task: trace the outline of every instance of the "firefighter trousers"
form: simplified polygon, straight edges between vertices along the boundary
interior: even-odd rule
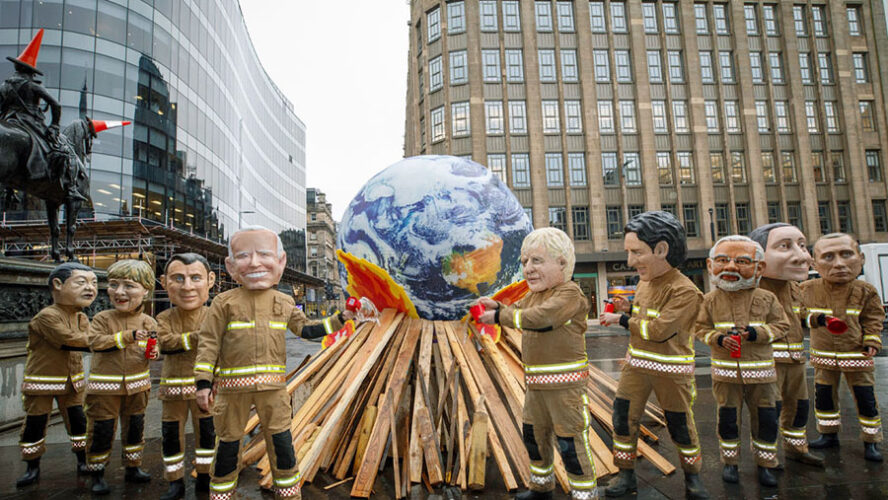
[[[861,438],[863,442],[882,442],[881,421],[878,410],[878,404],[874,390],[874,372],[846,372],[815,368],[815,413],[818,431],[823,434],[836,433],[840,430],[841,422],[838,392],[840,379],[843,374],[846,382],[851,390],[857,406],[858,419],[861,427]]]
[[[130,395],[87,394],[86,399],[87,431],[87,465],[90,471],[102,471],[109,461],[118,418],[120,420],[123,464],[127,467],[137,467],[141,465],[144,443],[144,420],[149,394],[148,390]]]
[[[613,446],[614,464],[623,469],[634,469],[637,455],[637,444],[640,421],[651,392],[655,393],[658,401],[664,412],[670,436],[679,453],[682,469],[687,473],[698,474],[702,467],[702,456],[692,407],[697,396],[694,377],[680,378],[672,378],[645,373],[628,366],[623,368],[614,401],[613,422]]]
[[[531,389],[527,391],[523,412],[523,439],[530,458],[530,489],[539,492],[551,491],[555,488],[554,461],[555,445],[558,448],[566,470],[573,500],[597,499],[597,486],[594,460],[589,439],[590,416],[584,387],[551,390],[537,390]]]
[[[776,406],[779,417],[779,429],[783,439],[783,445],[785,453],[799,455],[809,452],[806,431],[809,409],[809,398],[805,363],[776,363],[778,393]]]
[[[292,415],[289,394],[284,386],[274,390],[217,394],[213,410],[213,417],[217,438],[214,456],[211,467],[210,500],[227,500],[233,497],[236,490],[238,477],[241,468],[240,457],[242,452],[241,445],[245,427],[250,415],[251,406],[255,405],[264,437],[272,474],[276,499],[301,499],[300,486],[300,475],[295,456],[290,428]]]
[[[86,450],[86,441],[87,425],[83,407],[84,392],[76,392],[68,382],[68,393],[56,395],[22,395],[23,405],[26,417],[21,430],[19,442],[22,460],[31,460],[39,458],[45,453],[45,441],[46,431],[54,399],[60,412],[74,452]]]
[[[164,466],[164,479],[168,481],[175,481],[184,478],[185,454],[185,428],[189,412],[195,437],[195,468],[198,473],[209,474],[215,443],[215,435],[212,415],[200,409],[194,399],[184,399],[182,400],[164,400],[162,404],[162,451]]]
[[[776,404],[777,392],[777,383],[745,384],[717,381],[713,381],[713,391],[718,409],[717,434],[718,432],[722,463],[729,465],[739,464],[740,446],[741,411],[744,401],[749,411],[752,442],[756,465],[773,469],[778,465],[776,443],[777,439],[778,423]]]

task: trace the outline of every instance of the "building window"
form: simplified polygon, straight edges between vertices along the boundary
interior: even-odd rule
[[[844,164],[844,156],[842,151],[832,151],[830,154],[830,159],[833,170],[833,182],[838,183],[842,183],[846,182],[846,178]]]
[[[445,130],[444,121],[445,115],[443,106],[431,110],[431,119],[432,141],[434,143],[443,140],[445,137]]]
[[[465,20],[465,12],[464,1],[457,1],[455,2],[451,2],[447,4],[448,19],[448,23],[447,27],[448,33],[452,35],[464,32],[466,27]]]
[[[824,7],[821,5],[815,5],[811,7],[815,37],[824,37],[828,36],[825,16],[826,16]]]
[[[682,100],[677,100],[672,102],[673,120],[674,131],[677,133],[686,133],[690,132],[689,123],[687,113],[687,102]]]
[[[776,19],[776,5],[765,4],[762,8],[765,29],[765,33],[769,36],[779,36],[779,31]]]
[[[538,32],[551,32],[553,28],[551,8],[551,2],[547,1],[535,1],[535,6],[536,28]]]
[[[886,215],[886,200],[872,200],[874,228],[875,232],[884,232],[888,231],[888,215]]]
[[[749,207],[748,203],[737,203],[735,206],[735,210],[738,234],[748,234],[750,230],[750,224]]]
[[[657,50],[647,50],[647,59],[650,83],[663,83],[660,55],[660,52]]]
[[[720,35],[729,35],[728,19],[727,4],[718,3],[713,5],[713,15],[715,28],[715,32]]]
[[[693,166],[692,152],[677,152],[679,180],[681,185],[695,185],[695,174]]]
[[[602,162],[603,182],[605,186],[619,186],[619,180],[617,168],[617,154],[613,152],[605,152],[601,154]]]
[[[861,126],[864,132],[873,132],[876,130],[873,110],[874,108],[874,101],[870,101],[859,101],[859,106]]]
[[[787,202],[787,222],[790,224],[795,226],[804,232],[803,220],[801,214],[801,207],[800,202]]]
[[[869,82],[869,73],[867,64],[866,53],[852,53],[852,59],[854,70],[855,79],[857,83],[865,83]]]
[[[781,209],[780,202],[775,202],[769,201],[767,204],[767,215],[769,224],[780,222],[782,218],[781,215]]]
[[[482,0],[480,3],[481,25],[481,32],[495,32],[498,30],[497,9],[496,0]]]
[[[613,107],[613,103],[608,100],[606,101],[598,101],[599,127],[599,133],[614,133],[615,131]]]
[[[564,103],[565,128],[567,133],[582,133],[582,108],[580,100],[565,100]]]
[[[539,49],[538,52],[540,79],[541,82],[553,82],[557,81],[556,76],[555,53],[554,49]]]
[[[769,132],[770,128],[768,112],[768,106],[767,101],[755,101],[755,105],[757,121],[757,128],[760,133],[765,133]]]
[[[807,126],[809,133],[819,133],[819,127],[816,112],[817,110],[815,101],[805,101],[805,106],[806,120]]]
[[[421,149],[425,150],[426,144],[426,137],[425,118],[421,115],[419,124],[420,132],[420,137]]]
[[[731,151],[731,170],[732,182],[735,184],[746,184],[746,173],[744,152],[739,151]]]
[[[797,36],[802,37],[807,37],[807,28],[805,18],[804,5],[793,5],[793,12],[794,26]]]
[[[533,211],[531,207],[523,207],[523,212],[524,210],[525,215],[529,221],[533,221]]]
[[[857,36],[861,35],[860,18],[860,6],[846,6],[846,13],[848,21],[848,29],[849,35],[853,36]]]
[[[818,151],[814,151],[811,156],[812,162],[812,166],[814,177],[815,182],[820,183],[826,182],[824,173],[823,158],[823,153]]]
[[[500,54],[498,50],[482,50],[483,81],[488,82],[498,82],[501,80],[500,59]]]
[[[656,4],[651,2],[644,2],[642,4],[643,24],[645,33],[652,34],[658,33],[658,29],[656,8]]]
[[[565,218],[566,212],[565,207],[548,207],[549,217],[549,225],[550,227],[558,229],[562,231],[566,231],[566,223]]]
[[[560,53],[561,57],[562,82],[578,82],[577,53],[575,49],[562,49]]]
[[[634,101],[626,100],[621,100],[619,103],[621,123],[621,131],[624,133],[636,133],[637,131],[635,113],[635,105]]]
[[[505,52],[506,61],[507,81],[512,82],[524,82],[523,65],[523,54],[521,49],[506,49]]]
[[[800,72],[801,80],[803,84],[813,84],[813,78],[811,68],[811,61],[810,54],[802,52],[803,53],[799,53],[799,58]]]
[[[623,172],[627,186],[642,186],[641,170],[642,171],[640,156],[639,153],[624,153],[623,158]]]
[[[573,232],[574,240],[581,241],[589,240],[589,226],[588,207],[571,207],[573,227]]]
[[[511,158],[512,162],[512,180],[514,188],[529,188],[531,184],[530,181],[530,166],[529,155],[526,153],[514,153]]]
[[[774,84],[782,84],[784,80],[783,73],[781,53],[777,52],[769,52],[769,62],[771,75],[771,79]]]
[[[750,59],[751,71],[752,79],[753,83],[764,83],[764,77],[762,57],[761,52],[750,52]]]
[[[675,204],[670,203],[668,204],[661,204],[661,210],[665,212],[669,213],[674,216],[677,217],[676,207]]]
[[[625,3],[621,2],[611,2],[611,27],[613,32],[623,33],[627,32],[627,27]]]
[[[797,176],[794,161],[793,152],[781,152],[781,158],[784,183],[797,183]]]
[[[591,1],[589,6],[590,10],[590,17],[591,31],[594,33],[606,33],[605,12],[604,1]]]
[[[667,127],[666,106],[666,102],[661,100],[651,101],[652,109],[653,128],[655,133],[661,133],[665,134],[669,132]]]
[[[725,117],[725,127],[728,133],[740,133],[741,129],[739,117],[739,106],[738,101],[724,101]]]
[[[622,208],[619,206],[606,206],[606,212],[608,239],[621,239],[623,235],[623,221]]]
[[[440,55],[429,60],[429,89],[430,93],[435,92],[443,87],[442,63]]]
[[[430,44],[440,38],[441,33],[440,14],[439,8],[435,8],[427,13],[427,42]]]
[[[729,51],[719,51],[719,61],[721,73],[721,79],[723,83],[734,83],[734,71],[732,61],[732,53]]]
[[[616,76],[617,82],[626,83],[632,83],[632,78],[630,56],[628,50],[615,50],[614,53]]]
[[[724,163],[722,153],[710,153],[710,164],[712,180],[713,184],[725,184]]]
[[[867,166],[868,178],[870,182],[882,182],[882,171],[880,159],[880,152],[877,150],[867,150],[865,153],[865,161]]]
[[[527,134],[526,108],[525,101],[509,101],[509,112],[510,134]]]
[[[468,100],[463,102],[459,102],[451,104],[452,122],[452,137],[458,137],[470,135],[470,125],[469,104]]]
[[[830,201],[820,201],[817,206],[818,210],[818,214],[821,234],[827,234],[833,232],[832,225],[830,210]]]
[[[500,179],[504,183],[506,183],[506,158],[505,154],[487,154],[487,165],[493,175]]]
[[[716,236],[719,237],[727,236],[730,232],[729,208],[727,203],[716,203],[714,209],[714,215],[716,230]]]
[[[463,50],[450,52],[450,84],[455,85],[467,83],[468,80],[467,75],[467,53],[465,50]]]
[[[712,52],[708,51],[700,51],[699,55],[702,83],[715,83],[712,58]]]
[[[757,17],[755,8],[755,4],[744,4],[744,11],[745,23],[747,35],[752,35],[750,36],[758,35],[758,28]]]
[[[660,185],[674,185],[673,173],[671,163],[671,156],[669,152],[657,152],[656,154],[659,182]]]
[[[502,1],[503,19],[503,30],[506,32],[520,32],[521,28],[519,6],[519,1]]]
[[[628,205],[627,207],[629,220],[630,219],[644,212],[644,206],[642,205]]]
[[[820,52],[818,55],[819,77],[822,84],[831,84],[833,81],[833,75],[830,54],[827,52]]]
[[[504,133],[503,112],[503,105],[502,101],[485,101],[486,131],[488,135],[499,135]]]
[[[560,125],[558,100],[542,100],[543,133],[560,133]]]
[[[824,104],[826,127],[828,133],[839,133],[840,131],[836,103],[832,101],[825,101]]]
[[[593,53],[595,76],[595,81],[606,83],[610,82],[610,74],[608,54],[608,50],[594,50]]]
[[[563,187],[564,184],[563,179],[563,165],[562,167],[563,159],[561,153],[545,153],[545,160],[547,179],[547,187]]]
[[[568,153],[568,166],[570,178],[570,185],[573,187],[581,187],[586,186],[586,176],[585,157],[584,153]]]
[[[712,133],[718,133],[719,129],[718,108],[717,101],[713,100],[708,100],[704,102],[704,109],[706,120],[707,132]]]
[[[568,1],[558,1],[556,4],[558,20],[558,28],[560,32],[574,32],[575,30],[573,13],[572,2]]]
[[[667,51],[667,56],[670,80],[672,83],[680,83],[684,81],[682,58],[681,57],[681,51]]]
[[[773,152],[767,151],[769,152],[762,152],[761,156],[762,160],[762,165],[764,181],[767,183],[776,183],[776,175],[774,165],[774,159]]]
[[[706,4],[698,3],[694,4],[695,24],[697,34],[706,35],[709,33],[708,22],[706,8]]]
[[[790,119],[788,113],[788,101],[774,101],[774,107],[777,123],[777,131],[780,133],[791,133]]]
[[[670,2],[664,2],[662,5],[663,19],[664,31],[669,34],[679,34],[679,28],[676,7],[676,3]]]
[[[686,204],[683,208],[685,229],[687,237],[699,237],[698,222],[698,213],[696,204]]]

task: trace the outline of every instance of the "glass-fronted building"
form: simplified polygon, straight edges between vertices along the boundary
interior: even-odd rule
[[[305,228],[305,126],[294,113],[292,105],[264,71],[255,52],[238,3],[232,0],[185,1],[173,0],[0,0],[0,61],[17,56],[40,27],[46,30],[36,66],[44,73],[44,84],[63,106],[62,127],[77,118],[81,88],[86,84],[89,117],[101,120],[132,120],[134,125],[101,132],[94,143],[90,167],[92,206],[97,219],[136,215],[213,238],[223,238],[239,225],[262,224],[278,232]],[[2,80],[14,72],[10,62],[0,74]]]

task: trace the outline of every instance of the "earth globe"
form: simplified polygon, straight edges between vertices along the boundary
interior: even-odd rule
[[[522,279],[520,252],[523,239],[534,228],[516,197],[499,178],[484,166],[470,160],[451,156],[418,156],[404,159],[379,172],[366,183],[347,207],[341,221],[337,244],[340,251],[373,264],[404,290],[420,318],[436,320],[450,320],[462,318],[471,304],[478,296],[490,295]],[[339,265],[343,289],[347,289],[348,277],[345,266]]]

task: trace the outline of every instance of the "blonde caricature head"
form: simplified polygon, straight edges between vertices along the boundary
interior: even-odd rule
[[[116,261],[107,270],[108,279],[128,279],[140,284],[150,293],[155,289],[155,274],[151,266],[146,262],[140,260],[130,259]]]
[[[555,228],[548,227],[534,230],[524,238],[521,249],[522,255],[532,248],[544,248],[550,257],[556,260],[561,260],[563,263],[563,278],[565,282],[570,281],[573,274],[576,259],[574,246],[567,234],[560,230]]]

